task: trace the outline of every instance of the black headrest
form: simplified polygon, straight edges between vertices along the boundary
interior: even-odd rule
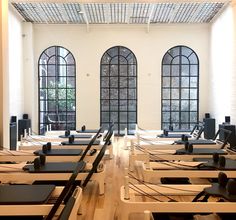
[[[68,137],[70,134],[70,130],[66,130],[65,133],[65,137]]]
[[[86,130],[86,126],[84,124],[81,128],[81,131],[85,131]]]
[[[74,142],[74,135],[70,135],[68,139],[70,144]]]

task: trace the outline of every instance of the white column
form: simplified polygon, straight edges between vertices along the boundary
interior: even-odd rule
[[[8,69],[8,0],[1,0],[0,3],[0,145],[6,148],[10,147],[9,146],[9,122],[10,118],[9,113],[9,90]]]

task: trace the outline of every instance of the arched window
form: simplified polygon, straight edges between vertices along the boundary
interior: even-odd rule
[[[162,63],[162,129],[168,129],[171,125],[175,129],[185,130],[189,130],[198,122],[199,100],[199,61],[196,53],[192,49],[185,46],[176,46],[167,51],[163,58]]]
[[[103,55],[101,61],[101,71],[100,94],[100,124],[106,128],[111,121],[115,123],[114,129],[117,130],[118,135],[123,134],[125,128],[127,128],[128,132],[135,129],[135,125],[137,122],[137,63],[136,58],[132,51],[127,48],[120,46],[116,46],[107,50]]]
[[[39,78],[39,128],[40,134],[44,133],[47,125],[51,125],[52,130],[60,130],[71,129],[75,130],[76,126],[76,71],[75,60],[71,52],[64,48],[59,46],[52,46],[43,51],[39,58],[38,64]]]

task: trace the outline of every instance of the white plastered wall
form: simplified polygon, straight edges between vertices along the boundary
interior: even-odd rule
[[[84,124],[88,127],[93,128],[98,127],[100,123],[100,60],[104,52],[111,47],[116,46],[124,46],[130,49],[136,55],[138,66],[138,124],[142,127],[148,129],[159,129],[161,124],[161,64],[162,58],[166,51],[174,46],[181,45],[185,45],[191,48],[198,54],[200,62],[200,120],[207,109],[207,97],[206,97],[209,60],[209,26],[203,24],[199,25],[166,25],[152,26],[149,33],[146,32],[146,26],[118,25],[104,25],[90,26],[90,30],[88,33],[85,26],[75,25],[34,25],[33,29],[34,37],[33,36],[34,60],[31,66],[34,66],[34,73],[25,71],[25,74],[34,74],[34,79],[37,79],[37,62],[40,55],[45,48],[55,45],[63,46],[72,52],[76,60],[77,70],[77,128]],[[36,100],[38,100],[37,95],[37,81],[31,81],[34,86],[33,92],[26,87],[26,94],[29,93],[33,94],[34,98],[25,100],[25,105],[34,102],[34,110],[29,108],[28,112],[32,115],[35,127],[32,129],[37,129],[37,116],[38,106]]]
[[[12,7],[9,7],[9,115],[12,116],[17,116],[18,119],[21,118],[24,110],[24,99],[23,66],[23,45],[22,32],[23,34],[22,26],[22,22],[20,18],[16,14],[13,10]]]
[[[209,112],[211,113],[212,117],[216,118],[216,124],[220,124],[225,121],[225,116],[231,116],[231,120],[232,124],[236,124],[236,87],[235,89],[236,81],[236,74],[235,53],[236,55],[235,34],[236,29],[235,26],[236,22],[235,21],[236,9],[233,5],[229,5],[213,24],[212,24],[210,32],[210,58],[209,89]]]

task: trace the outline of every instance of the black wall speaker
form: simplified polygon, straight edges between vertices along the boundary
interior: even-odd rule
[[[23,114],[23,119],[28,119],[28,114]]]
[[[204,125],[204,138],[207,139],[213,139],[215,136],[215,119],[211,118],[205,118],[203,119]]]
[[[11,122],[10,125],[10,150],[16,150],[17,144],[17,123],[15,122]]]
[[[30,127],[31,129],[31,119],[22,119],[18,120],[18,139],[20,142],[20,138],[22,134],[24,137],[24,131],[26,128],[28,133],[29,129]]]
[[[210,118],[210,113],[205,113],[205,118]]]
[[[225,123],[230,123],[230,116],[225,116]]]

